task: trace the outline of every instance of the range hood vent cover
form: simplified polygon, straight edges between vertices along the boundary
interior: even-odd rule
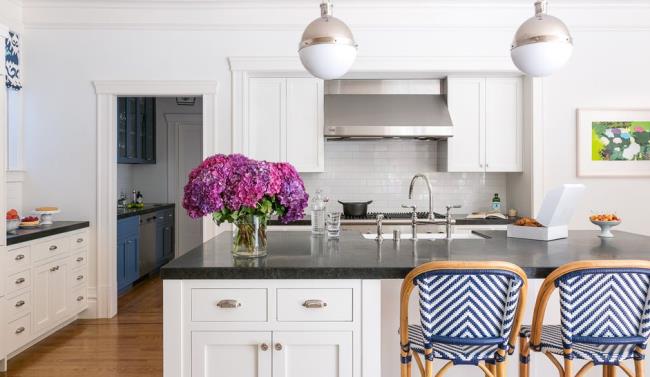
[[[412,138],[443,139],[453,136],[453,128],[445,97],[440,92],[440,80],[420,80],[416,83],[393,85],[397,80],[363,80],[363,86],[358,82],[342,85],[341,81],[357,81],[355,80],[339,80],[329,84],[325,100],[325,128],[324,133],[327,138]],[[421,82],[437,84],[426,89]],[[390,86],[385,83],[391,81]]]

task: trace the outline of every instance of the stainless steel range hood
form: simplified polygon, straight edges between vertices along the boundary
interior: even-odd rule
[[[444,93],[444,81],[438,80],[332,80],[325,83],[325,138],[400,138],[443,139],[453,136],[453,128]]]

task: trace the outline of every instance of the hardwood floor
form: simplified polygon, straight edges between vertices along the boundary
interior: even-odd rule
[[[110,377],[114,376],[127,377],[132,376],[145,377],[162,376],[162,282],[157,276],[141,283],[119,299],[118,315],[113,319],[90,320],[78,320],[38,343],[9,361],[8,372],[0,373],[1,377],[55,377],[59,376],[74,377]]]

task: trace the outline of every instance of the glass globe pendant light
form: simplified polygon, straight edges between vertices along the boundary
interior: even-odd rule
[[[511,58],[516,67],[525,74],[536,77],[548,76],[566,64],[571,55],[573,47],[573,41],[567,26],[559,19],[550,15],[546,14],[546,0],[537,0],[535,4],[535,16],[528,19],[517,29],[511,48]]]
[[[299,56],[304,67],[314,76],[326,80],[336,79],[344,75],[350,68],[356,59],[357,47],[351,31],[347,25],[332,15],[332,5],[330,0],[325,0],[320,4],[321,16],[310,23],[303,33],[299,48]]]

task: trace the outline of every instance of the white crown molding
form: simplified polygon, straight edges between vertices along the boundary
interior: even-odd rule
[[[307,23],[318,16],[317,7],[310,2],[300,1],[177,1],[108,1],[104,0],[88,1],[51,1],[25,1],[23,17],[26,29],[118,29],[141,30],[206,30],[229,31],[233,30],[270,31],[302,31]],[[374,4],[353,1],[337,7],[337,13],[354,31],[467,30],[484,30],[513,31],[524,20],[533,14],[532,5],[527,2],[490,4],[471,2],[451,2],[443,3],[412,1],[404,2],[396,1]],[[564,20],[572,31],[611,30],[650,30],[650,4],[646,1],[642,3],[553,3],[550,12]]]
[[[114,80],[112,81],[94,81],[93,83],[95,88],[96,94],[114,94],[135,96],[160,95],[171,93],[178,95],[193,95],[216,94],[218,89],[218,81],[136,81]]]

